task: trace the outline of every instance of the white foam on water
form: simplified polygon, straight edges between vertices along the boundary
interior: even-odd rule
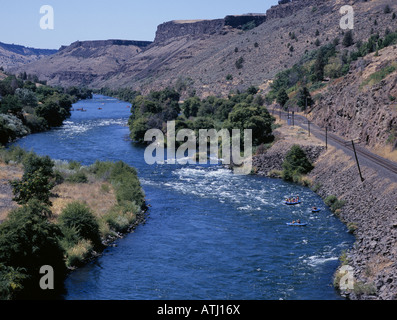
[[[237,210],[244,211],[259,211],[262,209],[259,207],[255,208],[250,205],[245,205],[247,206],[238,207]]]
[[[313,255],[315,256],[311,256],[303,260],[303,262],[310,266],[315,267],[319,265],[321,265],[331,261],[336,261],[340,258],[336,257],[327,257],[319,256]]]
[[[101,127],[114,125],[118,125],[123,126],[127,123],[125,119],[98,119],[94,120],[90,120],[82,122],[76,122],[68,121],[64,122],[64,124],[61,128],[65,135],[76,135],[84,133],[97,127]]]

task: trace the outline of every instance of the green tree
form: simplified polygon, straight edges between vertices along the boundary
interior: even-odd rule
[[[4,97],[3,97],[0,103],[0,113],[5,113],[3,114],[11,113],[16,115],[20,113],[22,110],[23,105],[22,104],[18,97],[13,95],[8,95]]]
[[[288,102],[289,98],[288,94],[287,94],[285,89],[282,89],[278,92],[277,97],[277,103],[283,108],[287,102]]]
[[[0,144],[4,145],[8,143],[8,142],[16,137],[16,134],[13,129],[9,127],[7,122],[4,118],[0,116]]]
[[[24,273],[24,269],[10,267],[0,263],[0,300],[13,300],[18,293],[23,289],[23,283],[28,276]]]
[[[97,220],[94,215],[90,209],[86,204],[78,202],[72,202],[67,205],[62,211],[59,217],[58,222],[61,228],[75,229],[80,240],[86,239],[91,241],[95,245],[100,245],[100,240],[99,225]]]
[[[321,48],[317,53],[315,62],[313,66],[313,71],[312,80],[315,81],[322,81],[324,78],[324,70],[326,63],[324,52]]]
[[[230,113],[228,120],[225,124],[225,127],[230,130],[235,129],[239,129],[243,132],[244,129],[252,129],[252,134],[253,144],[256,145],[269,142],[273,139],[272,132],[272,124],[274,120],[271,116],[268,111],[265,107],[257,106],[252,106],[246,103],[238,103],[233,109]]]
[[[32,199],[36,199],[45,204],[51,205],[50,196],[53,185],[45,175],[43,175],[42,168],[32,173],[28,173],[24,175],[21,181],[16,180],[9,182],[13,188],[14,197],[13,200],[20,204],[25,204]]]
[[[297,104],[301,109],[302,110],[306,110],[306,109],[307,106],[311,106],[315,103],[314,102],[308,89],[305,85],[304,87],[300,88],[297,99]]]
[[[64,252],[59,242],[62,234],[58,226],[49,222],[42,211],[48,211],[48,208],[39,203],[37,200],[33,200],[11,212],[7,218],[0,226],[0,261],[9,270],[18,271],[16,284],[19,288],[23,287],[23,291],[19,292],[19,297],[30,299],[44,293],[39,286],[39,280],[42,276],[39,271],[42,266],[49,265],[53,267],[55,279],[55,288],[60,288],[62,284],[66,270],[64,260]]]
[[[14,180],[10,182],[11,186],[13,187],[14,199],[19,205],[27,204],[30,200],[35,199],[46,205],[51,205],[50,197],[51,195],[51,191],[54,185],[51,181],[54,175],[53,172],[53,162],[48,156],[40,157],[33,153],[28,153],[23,161],[24,167],[24,173],[21,180]]]
[[[312,164],[308,159],[305,153],[300,146],[294,145],[287,154],[284,161],[282,165],[283,169],[282,176],[284,180],[289,181],[294,181],[294,177],[309,173],[313,168],[314,168]]]
[[[48,156],[40,156],[34,153],[34,152],[31,152],[27,153],[23,160],[24,172],[24,174],[32,173],[41,170],[43,175],[51,179],[54,175],[53,169],[54,165],[54,161]]]
[[[24,88],[19,88],[15,91],[15,95],[24,106],[36,107],[38,105],[38,101],[35,93],[31,90]]]
[[[344,47],[349,47],[353,45],[354,43],[353,35],[353,31],[351,30],[349,30],[345,33],[342,43]]]
[[[186,118],[192,117],[196,117],[201,103],[200,99],[197,97],[191,97],[187,99],[186,99],[183,104],[182,106],[183,114],[184,114]]]
[[[15,92],[17,88],[21,88],[23,85],[23,81],[19,79],[17,79],[14,75],[10,75],[12,76],[9,76],[2,81],[0,81],[0,95],[3,96],[10,95],[14,95]]]
[[[133,141],[140,143],[144,143],[144,137],[148,129],[149,130],[150,129],[148,125],[148,120],[145,118],[139,118],[134,121],[130,123],[130,136]]]
[[[245,58],[241,57],[237,60],[236,59],[235,66],[237,69],[242,69],[243,67],[244,59]]]
[[[71,114],[66,109],[60,106],[57,102],[53,101],[46,101],[46,102],[41,105],[40,105],[35,109],[35,113],[37,116],[42,118],[46,120],[47,124],[51,127],[58,127],[62,125],[64,120],[68,118],[67,117]]]

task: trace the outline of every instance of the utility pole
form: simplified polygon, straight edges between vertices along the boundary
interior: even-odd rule
[[[307,95],[305,101],[306,101],[305,106],[305,113],[307,113],[308,101],[307,103],[308,98]]]
[[[311,133],[310,128],[311,121],[309,119],[307,125],[308,123],[308,135],[310,138]]]
[[[328,150],[328,126],[327,124],[325,129],[326,131],[326,138],[325,136],[326,140],[326,150]]]
[[[365,180],[362,175],[358,159],[355,147],[354,141],[352,140],[353,151],[354,151],[355,156],[359,172],[360,176],[362,182],[366,181]]]
[[[294,126],[294,113],[296,112],[292,111],[292,126]]]

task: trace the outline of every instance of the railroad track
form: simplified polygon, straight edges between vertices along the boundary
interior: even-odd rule
[[[370,161],[387,170],[392,173],[397,175],[397,163],[377,155],[362,147],[357,143],[355,148],[357,155]],[[331,142],[332,141],[337,144],[354,152],[353,147],[351,140],[347,141],[336,135],[332,133],[328,132],[328,141]],[[325,130],[312,123],[311,122],[310,127],[311,133],[325,142],[326,138]],[[299,126],[307,130],[309,125],[307,118],[303,116],[299,115],[294,115],[294,124]],[[287,116],[287,113],[281,112],[282,116]]]

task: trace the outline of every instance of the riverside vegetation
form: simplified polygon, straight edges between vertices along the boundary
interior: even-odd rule
[[[71,112],[72,104],[82,99],[87,99],[92,97],[92,91],[88,89],[75,87],[65,88],[47,86],[45,82],[39,82],[38,78],[34,76],[23,73],[18,76],[12,75],[7,75],[0,83],[0,144],[5,144],[30,133],[34,133],[44,131],[54,127],[61,126],[64,120],[71,116]]]
[[[55,162],[47,156],[41,157],[32,152],[25,151],[18,147],[9,149],[0,149],[1,162],[18,164],[23,167],[23,179],[10,181],[13,188],[14,200],[18,203],[18,207],[10,212],[5,220],[0,226],[0,299],[25,299],[42,297],[46,293],[39,288],[40,266],[49,265],[53,267],[55,276],[54,283],[56,288],[62,288],[64,277],[69,269],[79,266],[91,257],[95,256],[110,242],[129,230],[143,219],[143,213],[146,209],[145,196],[138,179],[136,170],[123,162],[96,162],[88,167],[76,162]],[[103,197],[114,198],[106,211],[99,214],[90,207],[89,195],[85,195],[85,201],[76,201],[69,199],[59,207],[55,205],[63,195],[57,192],[63,184],[77,184],[77,186],[85,184],[100,184]],[[49,293],[47,298],[51,298],[54,293]]]
[[[144,143],[144,136],[148,129],[160,129],[166,135],[166,122],[175,121],[176,133],[182,129],[190,129],[195,131],[197,138],[199,129],[214,129],[218,130],[225,129],[229,130],[236,129],[252,129],[253,146],[256,148],[263,144],[271,143],[274,138],[272,134],[275,119],[270,114],[264,105],[265,101],[259,93],[258,88],[252,86],[243,92],[231,92],[227,98],[222,98],[210,96],[202,100],[193,93],[182,102],[179,101],[181,97],[178,88],[169,88],[159,91],[153,91],[146,95],[128,89],[112,90],[105,87],[98,92],[131,102],[131,115],[129,121],[131,139],[138,143]]]
[[[379,33],[375,33],[370,36],[367,41],[355,41],[353,31],[349,31],[344,34],[342,41],[337,37],[333,41],[314,50],[310,51],[306,50],[305,54],[301,57],[300,61],[291,68],[285,70],[278,73],[270,87],[270,91],[266,96],[266,102],[270,104],[275,101],[286,110],[298,106],[300,110],[306,110],[307,107],[313,106],[318,98],[316,95],[312,98],[311,93],[327,85],[324,80],[330,80],[340,78],[348,73],[352,62],[364,57],[371,53],[377,54],[378,51],[397,43],[397,29],[394,33],[390,29],[386,29],[383,38]],[[374,83],[380,81],[388,74],[394,71],[396,66],[393,64],[377,72],[367,82],[362,84],[363,87],[370,82]]]

